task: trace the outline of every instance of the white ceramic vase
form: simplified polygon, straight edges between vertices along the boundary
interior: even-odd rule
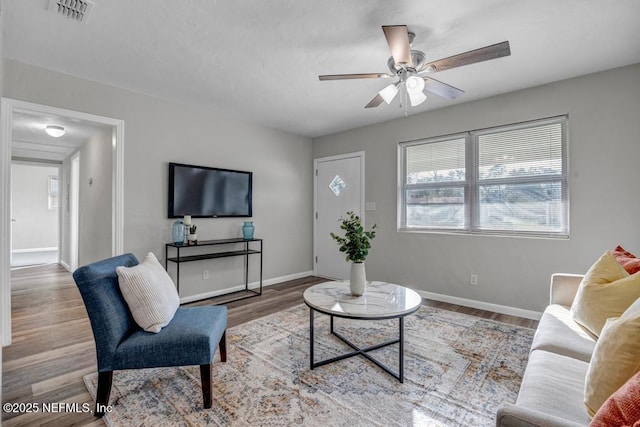
[[[364,295],[366,288],[366,278],[364,262],[354,262],[351,264],[350,277],[350,288],[352,296],[360,296]]]

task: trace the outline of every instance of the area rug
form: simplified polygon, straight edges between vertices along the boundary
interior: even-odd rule
[[[483,426],[495,425],[494,416],[500,403],[515,401],[528,356],[533,330],[422,305],[416,313],[405,318],[405,380],[402,384],[360,355],[310,370],[309,365],[309,308],[300,305],[227,330],[227,363],[219,363],[217,353],[213,371],[213,404],[211,409],[203,410],[198,367],[150,369],[115,372],[110,400],[112,411],[105,415],[106,424],[113,426],[281,426]],[[372,344],[396,338],[398,333],[397,320],[375,321],[335,320],[336,329],[360,344]],[[350,351],[345,344],[329,334],[328,316],[316,314],[316,362]],[[398,346],[393,345],[374,352],[375,356],[394,369],[398,366]],[[95,399],[97,373],[84,377],[87,388]]]

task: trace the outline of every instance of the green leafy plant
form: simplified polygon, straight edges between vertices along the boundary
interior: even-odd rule
[[[346,232],[344,237],[337,235],[334,233],[330,233],[331,237],[338,243],[340,252],[346,253],[346,260],[357,263],[364,262],[368,255],[369,250],[371,247],[371,240],[375,238],[375,234],[376,224],[373,225],[370,231],[365,231],[360,218],[353,211],[347,212],[348,218],[340,218],[341,223],[340,228]]]
[[[197,226],[194,224],[189,227],[189,234],[196,234]]]

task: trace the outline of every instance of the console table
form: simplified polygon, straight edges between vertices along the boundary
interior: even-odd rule
[[[222,295],[230,295],[236,293],[244,293],[245,295],[224,303],[261,295],[262,291],[263,260],[262,256],[263,248],[263,240],[255,238],[250,239],[236,238],[230,239],[207,240],[199,241],[194,245],[170,243],[165,243],[165,269],[168,270],[168,263],[172,262],[176,264],[176,286],[179,295],[180,287],[180,264],[187,262],[191,262],[230,257],[244,256],[245,260],[244,266],[245,286],[244,290],[230,292]],[[253,289],[249,289],[248,283],[249,269],[249,255],[259,255],[260,271],[259,286],[258,290]],[[237,245],[242,243],[243,247],[241,250],[215,251],[214,248],[224,245]],[[250,243],[255,243],[259,244],[259,248],[251,248]],[[175,256],[169,257],[169,252],[170,248],[174,250]],[[190,255],[189,251],[200,249],[199,253]]]

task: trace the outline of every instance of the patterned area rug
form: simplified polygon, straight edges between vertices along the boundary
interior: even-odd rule
[[[514,402],[518,392],[534,330],[425,306],[405,319],[405,382],[401,383],[361,356],[351,358],[309,370],[309,308],[302,305],[228,329],[227,334],[227,363],[213,363],[213,404],[211,409],[203,410],[198,367],[170,368],[115,372],[110,400],[113,410],[104,417],[109,426],[217,425],[224,426],[304,425],[309,426],[494,426],[494,414],[502,401]],[[372,344],[397,338],[397,320],[381,321],[359,321],[336,319],[336,329],[359,344]],[[316,362],[350,351],[348,347],[329,333],[328,315],[316,314]],[[395,370],[398,365],[397,344],[373,352],[375,356]],[[89,392],[95,397],[97,373],[84,377]]]

